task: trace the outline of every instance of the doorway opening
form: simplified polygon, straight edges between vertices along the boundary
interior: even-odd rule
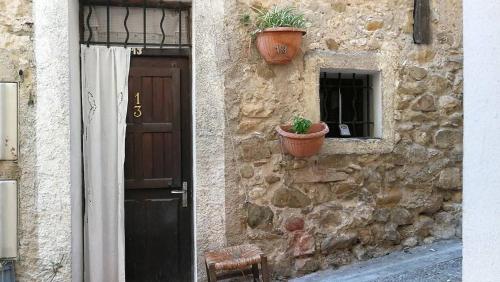
[[[119,46],[132,48],[129,73],[127,123],[125,146],[125,269],[127,281],[189,281],[193,279],[194,263],[193,220],[192,153],[191,36],[191,2],[90,0],[82,1],[80,3],[80,43],[87,45]]]

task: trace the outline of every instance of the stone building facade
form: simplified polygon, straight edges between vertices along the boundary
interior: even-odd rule
[[[202,280],[205,274],[202,258],[204,250],[244,242],[256,243],[267,253],[276,279],[298,276],[323,268],[334,267],[382,255],[392,251],[438,240],[461,236],[463,91],[462,4],[460,0],[431,1],[433,39],[430,45],[415,45],[412,38],[413,0],[362,0],[308,1],[232,0],[194,1],[193,5],[193,38],[194,156],[195,224],[198,280]],[[81,267],[77,222],[81,215],[75,191],[81,191],[79,144],[72,141],[79,135],[79,114],[71,100],[80,98],[73,86],[78,63],[74,56],[79,42],[72,39],[78,24],[77,1],[0,1],[0,81],[20,81],[19,106],[19,160],[15,162],[0,161],[0,178],[19,180],[19,259],[16,264],[19,281],[78,281]],[[320,155],[305,159],[295,159],[281,152],[275,128],[298,114],[319,121],[319,73],[321,69],[360,71],[377,71],[381,77],[383,135],[377,140],[328,139]],[[299,56],[288,66],[271,66],[266,64],[253,46],[248,28],[240,22],[241,16],[251,12],[251,6],[268,8],[278,3],[282,5],[291,5],[303,12],[310,23]]]
[[[291,5],[303,12],[310,23],[301,54],[288,66],[268,66],[254,48],[248,48],[248,30],[239,23],[239,16],[249,12],[251,6],[270,8],[276,1],[226,1],[227,67],[225,74],[225,100],[229,124],[226,130],[226,214],[228,243],[233,244],[243,241],[256,242],[270,255],[277,277],[291,277],[324,268],[334,267],[382,255],[398,249],[461,236],[462,100],[462,42],[461,1],[431,1],[433,41],[429,46],[413,44],[413,1],[282,1],[281,5]],[[301,115],[319,121],[319,71],[323,68],[360,71],[375,70],[381,72],[383,99],[383,140],[327,140],[320,155],[306,159],[298,159],[282,154],[275,130],[276,125],[290,122],[294,115]],[[230,139],[236,142],[236,156],[241,174],[236,172]]]

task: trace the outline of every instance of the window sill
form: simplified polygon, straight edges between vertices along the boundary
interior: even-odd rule
[[[346,154],[381,154],[388,153],[392,152],[394,147],[394,143],[388,140],[384,139],[378,139],[344,138],[326,138],[320,154],[321,155]]]

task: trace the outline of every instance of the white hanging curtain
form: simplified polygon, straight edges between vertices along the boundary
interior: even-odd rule
[[[130,63],[130,50],[122,47],[114,47],[86,46],[82,45],[81,49],[82,67],[82,86],[83,146],[85,194],[85,224],[84,228],[85,246],[85,282],[120,282],[125,281],[124,197],[124,166],[125,152],[126,118],[128,99],[128,78]]]

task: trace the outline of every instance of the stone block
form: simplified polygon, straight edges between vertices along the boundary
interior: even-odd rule
[[[429,235],[434,223],[434,221],[431,217],[425,216],[419,216],[414,224],[414,234],[420,237],[425,237]]]
[[[402,198],[402,194],[401,189],[397,188],[386,189],[385,187],[382,192],[378,193],[376,199],[377,206],[392,206],[398,204],[399,202]]]
[[[246,117],[257,118],[265,118],[270,116],[274,112],[275,108],[274,104],[270,103],[259,102],[257,103],[246,103],[241,107],[241,111],[242,115]]]
[[[335,51],[339,49],[340,44],[335,40],[331,38],[327,39],[326,40],[326,44],[329,50],[333,50]]]
[[[398,94],[405,95],[413,95],[413,96],[417,95],[422,94],[427,90],[427,86],[422,82],[408,82],[400,85],[397,90]]]
[[[273,184],[280,181],[282,179],[279,176],[272,174],[265,176],[265,179],[266,183],[271,184]]]
[[[439,177],[438,183],[438,187],[443,189],[456,190],[460,190],[462,186],[462,174],[461,169],[457,168],[447,168],[443,170],[442,170]]]
[[[398,225],[393,223],[388,223],[390,224],[386,224],[383,230],[383,233],[382,238],[386,241],[390,242],[394,244],[399,244],[401,240],[401,236],[397,229]]]
[[[422,80],[423,79],[427,76],[428,72],[426,69],[418,67],[410,67],[407,69],[410,77],[418,81]]]
[[[401,206],[407,209],[418,209],[421,213],[429,215],[433,214],[440,210],[442,206],[443,202],[443,196],[438,193],[433,193],[426,189],[420,189],[416,190],[408,190],[403,193],[403,198],[400,203]]]
[[[450,88],[450,83],[448,79],[444,77],[440,76],[432,76],[429,81],[429,90],[433,93],[439,95],[443,94],[446,90]]]
[[[330,266],[337,267],[349,264],[352,262],[353,257],[350,251],[346,249],[347,250],[338,250],[328,255],[325,259],[326,264]]]
[[[255,200],[263,197],[266,193],[266,189],[261,187],[255,187],[249,191],[249,197],[253,200]]]
[[[416,99],[416,100],[412,106],[411,109],[415,111],[430,112],[436,111],[437,109],[435,104],[435,100],[434,96],[426,94]]]
[[[401,243],[403,247],[409,247],[407,248],[415,247],[418,243],[418,239],[415,237],[411,237],[404,239]]]
[[[363,228],[358,231],[358,236],[361,243],[361,244],[366,245],[371,243],[374,241],[374,237],[370,228]]]
[[[374,220],[378,222],[387,222],[389,219],[391,211],[389,208],[382,208],[380,209],[376,209],[374,212]]]
[[[423,64],[431,61],[435,58],[436,54],[436,51],[430,48],[420,48],[408,54],[408,57],[415,61],[416,61],[421,64]]]
[[[437,147],[440,148],[444,149],[453,147],[457,144],[461,144],[462,142],[462,134],[460,131],[456,130],[444,129],[442,129],[437,131],[434,137],[434,142]]]
[[[322,183],[317,183],[317,184],[310,185],[310,187],[306,187],[312,200],[314,205],[320,205],[324,203],[336,200],[338,195],[337,195],[329,185],[330,184]]]
[[[384,22],[382,21],[369,21],[366,25],[366,30],[370,31],[374,31],[383,28],[384,24]]]
[[[358,241],[358,234],[357,232],[349,231],[339,231],[339,233],[337,234],[333,234],[326,237],[321,244],[321,250],[323,253],[327,253],[333,251],[331,250],[344,249],[350,247]]]
[[[291,247],[293,251],[293,256],[297,258],[298,257],[313,255],[315,251],[315,241],[314,237],[310,234],[305,232],[300,231],[296,231],[293,235],[291,243]]]
[[[240,170],[241,176],[244,178],[250,178],[254,176],[254,170],[252,166],[250,165],[243,165]]]
[[[247,221],[248,225],[252,228],[264,228],[264,229],[272,227],[272,225],[274,214],[270,208],[257,205],[250,203],[247,206]]]
[[[295,183],[317,183],[332,182],[336,182],[340,181],[347,180],[349,176],[347,173],[338,171],[335,169],[315,167],[308,168],[297,170],[292,172],[292,177]]]
[[[302,208],[308,206],[311,202],[307,195],[298,190],[290,188],[282,187],[275,191],[272,200],[272,204],[277,207]]]
[[[305,229],[304,228],[304,223],[305,225],[304,219],[300,217],[293,216],[288,218],[287,219],[284,225],[285,229],[290,232],[301,230]]]
[[[317,271],[320,267],[320,263],[314,258],[300,258],[295,260],[295,270],[301,275]]]
[[[461,101],[458,99],[454,97],[450,96],[441,96],[439,99],[439,108],[442,109],[447,110],[445,111],[449,112],[452,110],[456,109],[461,106]]]
[[[264,159],[267,159],[271,157],[271,152],[269,147],[266,143],[265,139],[261,134],[256,134],[241,141],[239,145],[241,158],[246,161],[256,161]]]
[[[397,224],[398,226],[411,224],[413,221],[413,216],[407,209],[401,208],[396,208],[391,211],[391,215],[390,218],[391,222]]]
[[[427,148],[421,145],[417,144],[407,144],[401,143],[394,147],[394,154],[395,154],[403,159],[403,161],[413,163],[421,163],[428,162],[430,157],[429,153]]]
[[[336,1],[331,4],[332,9],[339,13],[342,13],[346,11],[347,4],[342,1]]]
[[[456,221],[454,217],[450,213],[446,212],[441,212],[436,215],[435,219],[435,223],[433,227],[430,232],[431,235],[436,238],[441,239],[450,239],[456,237]]]

